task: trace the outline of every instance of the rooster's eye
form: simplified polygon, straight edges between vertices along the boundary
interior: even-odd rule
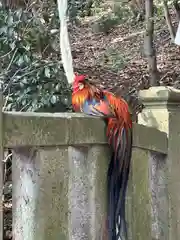
[[[80,90],[84,88],[84,84],[83,83],[79,83],[78,85]]]

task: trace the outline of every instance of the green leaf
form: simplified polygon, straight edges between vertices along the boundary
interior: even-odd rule
[[[21,56],[17,59],[19,60],[16,62],[18,66],[20,66],[24,63],[24,59],[23,56]]]
[[[11,26],[11,28],[8,28],[8,37],[11,37],[9,38],[13,37],[14,30]]]
[[[60,89],[60,84],[58,83],[55,88],[56,91],[58,92]]]
[[[52,104],[55,104],[57,101],[57,97],[54,95],[53,95],[50,100]]]
[[[20,19],[22,15],[22,9],[18,9],[17,11],[16,9],[16,15],[18,19]]]
[[[9,15],[7,21],[7,25],[10,26],[12,25],[13,21],[13,16]]]
[[[0,34],[7,33],[7,28],[8,30],[7,26],[4,26],[0,28]]]
[[[9,46],[10,46],[12,50],[16,47],[16,43],[14,42],[10,43]]]
[[[7,9],[0,9],[0,55],[4,56],[1,60],[1,75],[2,81],[7,88],[4,94],[7,99],[8,109],[12,110],[13,109],[18,111],[22,109],[22,106],[28,106],[22,110],[26,111],[29,110],[33,111],[41,107],[50,106],[58,102],[62,102],[68,98],[67,82],[63,72],[62,63],[59,63],[59,35],[50,30],[53,29],[59,29],[59,18],[56,6],[52,7],[50,3],[45,4],[49,4],[48,13],[49,22],[45,24],[41,21],[46,8],[43,8],[43,11],[37,11],[35,17],[33,17],[31,10],[27,11],[22,11],[22,9],[11,10],[7,12]],[[55,52],[52,48],[52,42],[54,44]],[[8,73],[7,72],[7,67],[9,68]],[[58,92],[58,96],[54,95]],[[48,65],[52,62],[51,66]]]
[[[24,84],[21,80],[20,83],[19,83],[21,88],[25,87],[24,86]]]
[[[30,63],[30,60],[29,56],[25,55],[24,56],[24,60],[26,63]]]
[[[47,66],[45,69],[45,76],[48,78],[50,78],[51,74],[50,76],[50,70]]]

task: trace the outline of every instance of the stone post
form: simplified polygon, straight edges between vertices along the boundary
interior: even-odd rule
[[[156,155],[156,153],[151,154],[150,159],[150,177],[151,185],[155,188],[156,202],[153,202],[153,197],[152,200],[153,209],[156,208],[155,212],[153,212],[157,219],[156,223],[152,223],[152,230],[154,233],[155,239],[160,239],[175,240],[180,239],[180,195],[179,191],[180,187],[180,91],[170,87],[151,87],[150,89],[141,91],[139,95],[145,107],[141,113],[138,118],[138,123],[148,126],[154,127],[158,129],[167,133],[168,139],[168,152],[167,157],[160,161],[157,159],[159,159]],[[158,218],[163,214],[163,223],[158,222]],[[157,229],[161,229],[161,231],[157,231]],[[157,175],[157,170],[159,171]],[[151,175],[154,174],[154,177]]]
[[[23,114],[5,114],[5,127],[6,131],[5,136],[5,140],[13,150],[13,167],[12,171],[13,177],[13,240],[96,240],[100,239],[105,227],[106,213],[107,206],[106,201],[106,191],[107,185],[106,181],[109,156],[109,149],[106,142],[105,131],[105,126],[100,119],[92,118],[76,114]]]

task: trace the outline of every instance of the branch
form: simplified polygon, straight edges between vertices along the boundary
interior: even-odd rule
[[[61,58],[62,62],[67,79],[69,84],[71,84],[72,83],[74,78],[73,65],[71,50],[68,34],[67,21],[66,13],[67,11],[67,0],[59,0],[57,1],[58,5],[58,9],[60,21],[60,40]]]
[[[179,1],[178,0],[174,0],[173,3],[176,13],[177,20],[180,21],[180,8]]]
[[[111,41],[111,43],[123,42],[124,41],[130,40],[130,39],[138,36],[139,35],[143,35],[145,33],[144,29],[143,31],[135,32],[136,33],[131,33],[131,34],[127,36],[122,38],[123,37],[116,38]]]
[[[148,65],[149,69],[150,81],[151,86],[158,86],[159,84],[158,77],[159,79],[157,67],[156,52],[154,45],[154,18],[153,20],[154,14],[154,5],[153,0],[146,0],[145,3],[145,7],[146,13],[145,17],[146,21],[146,28],[144,38],[144,51],[146,58],[147,56]]]
[[[164,9],[165,19],[166,17],[166,22],[168,27],[172,42],[174,42],[175,36],[173,25],[171,19],[171,18],[168,7],[167,0],[163,0]]]

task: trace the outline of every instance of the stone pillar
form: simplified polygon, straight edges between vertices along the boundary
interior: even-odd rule
[[[154,239],[162,239],[175,240],[180,239],[180,192],[179,194],[180,186],[180,118],[180,91],[170,87],[153,87],[149,89],[141,91],[139,95],[145,107],[141,113],[138,118],[138,123],[148,126],[154,127],[158,129],[167,133],[168,139],[168,151],[167,158],[165,158],[160,162],[156,156],[156,153],[153,153],[154,156],[150,155],[150,178],[154,173],[154,177],[150,179],[152,187],[154,186],[156,198],[158,203],[153,203],[154,208],[156,208],[155,214],[157,218],[163,214],[163,222],[164,226],[157,226],[163,230],[158,234],[154,229],[154,233],[157,238]],[[156,174],[158,168],[160,172]],[[167,228],[168,231],[164,230]],[[161,188],[163,190],[161,193]],[[153,230],[153,223],[152,228]]]
[[[104,125],[100,119],[73,116],[65,117],[60,116],[38,117],[43,115],[36,115],[32,116],[13,116],[12,125],[16,125],[16,134],[20,135],[17,143],[12,133],[8,142],[11,143],[13,150],[13,216],[13,240],[20,240],[99,240],[103,234],[107,211],[107,205],[106,201],[107,197],[107,184],[106,180],[109,161],[109,150],[104,133]],[[22,139],[28,130],[30,134],[23,143]],[[21,118],[21,130],[17,125]],[[35,134],[33,140],[30,136],[33,131]],[[12,126],[9,120],[8,126]],[[31,128],[33,125],[34,131]],[[54,127],[57,128],[55,132]]]
[[[160,179],[156,182],[150,181],[150,175],[152,175],[156,180],[158,175],[162,176],[163,162],[164,158],[167,153],[167,134],[156,129],[151,127],[147,127],[139,124],[133,124],[133,147],[131,164],[131,168],[128,185],[127,200],[127,220],[129,233],[128,236],[128,240],[156,240],[154,239],[162,240],[166,240],[165,234],[167,227],[164,223],[160,225],[160,219],[157,219],[154,213],[159,203],[156,199],[157,194],[153,194],[152,188],[156,190],[157,183],[160,184]],[[158,217],[164,220],[166,212],[167,211],[163,211],[160,215],[158,211]],[[159,163],[155,169],[149,164],[155,161]],[[160,195],[164,190],[162,186],[158,188],[158,195]],[[156,157],[154,161],[149,162],[150,156]],[[150,172],[151,169],[154,169],[154,171]],[[162,208],[162,202],[161,205]]]

